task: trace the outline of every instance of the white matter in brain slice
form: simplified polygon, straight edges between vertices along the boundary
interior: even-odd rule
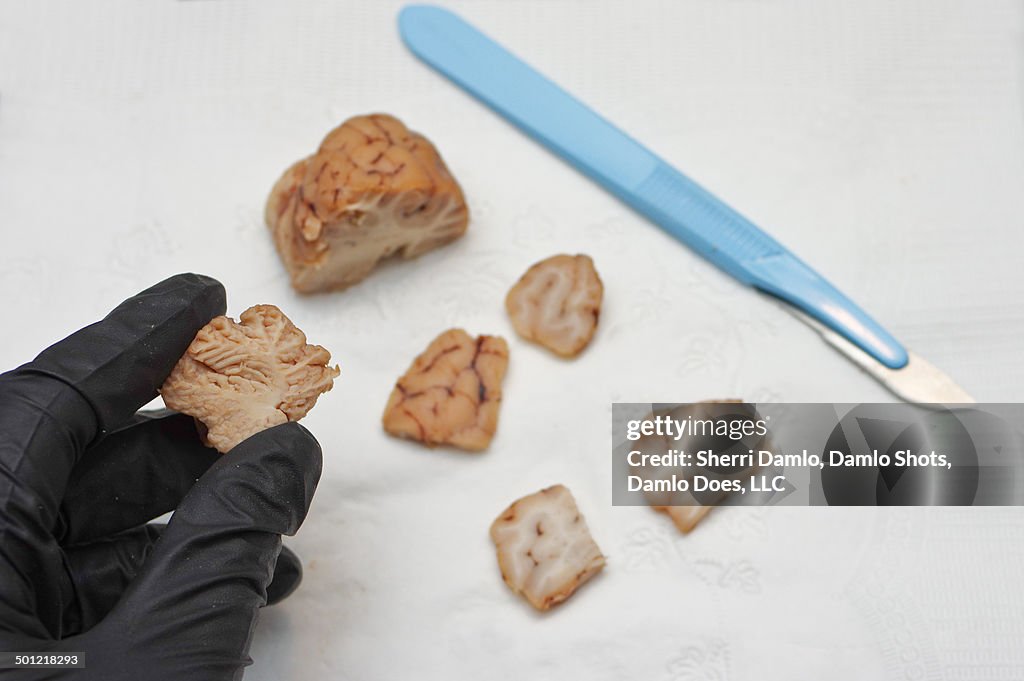
[[[585,255],[557,255],[534,264],[520,279],[506,297],[506,307],[514,327],[521,336],[538,343],[563,356],[574,356],[583,350],[592,338],[598,322],[603,294],[603,286],[590,257]]]
[[[506,583],[515,591],[523,594],[532,605],[543,610],[565,600],[581,585],[604,567],[604,558],[591,536],[570,492],[563,486],[557,485],[521,499],[510,506],[492,525],[491,536],[497,548],[499,564]]]

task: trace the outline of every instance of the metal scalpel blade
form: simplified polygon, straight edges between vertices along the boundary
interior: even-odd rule
[[[789,305],[781,306],[813,329],[827,342],[898,397],[908,402],[921,404],[964,405],[974,404],[975,400],[942,371],[912,351],[908,350],[908,362],[901,368],[895,370],[885,366],[837,333],[828,328],[810,316]]]

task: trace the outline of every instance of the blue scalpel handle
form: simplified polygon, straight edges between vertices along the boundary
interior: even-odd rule
[[[898,341],[833,286],[758,227],[452,12],[434,6],[414,5],[402,9],[398,21],[403,40],[416,55],[679,240],[740,281],[789,302],[837,332],[889,368],[898,369],[907,364],[908,354]]]

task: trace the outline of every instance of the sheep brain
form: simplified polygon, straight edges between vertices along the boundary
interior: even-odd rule
[[[603,285],[589,256],[583,255],[572,256],[563,254],[550,257],[531,266],[507,294],[506,307],[511,321],[517,333],[524,338],[539,344],[564,357],[571,357],[580,353],[590,342],[595,332],[599,318],[603,294]]]
[[[546,610],[570,597],[576,590],[604,567],[605,559],[594,541],[570,491],[562,485],[556,485],[520,499],[508,507],[492,524],[490,534],[496,548],[499,565],[504,581],[516,593],[520,593],[537,609]]]
[[[507,368],[509,347],[501,337],[481,335],[475,339],[461,329],[450,329],[436,338],[396,383],[385,409],[382,425],[389,434],[418,441],[431,447],[446,444],[470,451],[480,451],[488,446],[497,428],[498,413],[502,397],[501,385]]]
[[[398,119],[382,114],[353,117],[328,134],[315,154],[291,166],[272,188],[264,216],[295,289],[305,293],[345,288],[364,279],[382,259],[397,253],[408,260],[460,237],[468,226],[468,210],[461,190],[430,141],[405,127]]]
[[[725,500],[729,493],[725,492],[713,493],[709,492],[701,493],[699,497],[690,491],[645,491],[643,493],[648,503],[653,510],[667,514],[677,529],[684,534],[690,533],[710,512],[719,503]],[[700,470],[686,467],[631,467],[630,473],[649,481],[677,477],[692,480],[695,471]],[[664,435],[642,435],[631,447],[645,455],[662,455],[673,447],[681,447],[680,443]],[[688,403],[677,408],[659,415],[666,416],[679,420],[694,416]],[[735,399],[701,401],[694,404],[743,404],[743,400]],[[652,412],[646,416],[644,420],[650,420],[656,415]],[[707,418],[707,414],[697,413],[695,418]]]
[[[333,379],[340,374],[338,368],[328,366],[332,355],[322,346],[307,344],[305,335],[274,305],[257,305],[243,312],[238,323],[226,316],[217,317],[200,330],[186,352],[173,369],[160,391],[168,408],[191,415],[204,425],[206,443],[225,453],[246,438],[270,427],[303,418],[315,404],[319,395],[333,388]]]

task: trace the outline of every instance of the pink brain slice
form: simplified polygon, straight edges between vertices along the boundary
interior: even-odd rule
[[[205,426],[207,443],[222,452],[226,452],[255,433],[286,422],[300,420],[314,407],[319,396],[333,387],[333,381],[340,373],[339,368],[329,366],[331,355],[324,347],[307,343],[305,335],[274,305],[257,305],[243,312],[238,323],[226,316],[217,317],[200,330],[161,388],[161,393],[168,408],[193,416]]]

